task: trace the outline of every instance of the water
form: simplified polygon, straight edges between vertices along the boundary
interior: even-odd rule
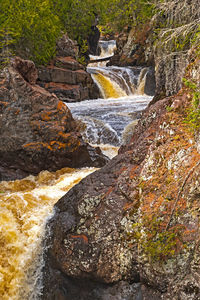
[[[0,300],[38,300],[42,289],[42,275],[43,257],[42,240],[45,234],[45,227],[47,220],[53,215],[53,206],[70,188],[76,184],[83,178],[96,170],[95,168],[73,169],[65,168],[56,172],[43,171],[37,176],[30,176],[22,180],[0,183]],[[121,140],[122,134],[125,127],[131,122],[136,121],[142,111],[147,105],[152,98],[144,95],[145,70],[139,67],[135,68],[106,67],[106,62],[103,62],[95,64],[91,64],[88,69],[100,89],[102,95],[101,99],[84,101],[79,103],[66,104],[71,110],[73,115],[77,120],[84,139],[95,146],[101,146],[102,151],[110,157],[116,156]],[[101,57],[111,56],[116,46],[115,41],[100,42],[102,48]]]
[[[85,135],[85,139],[92,144],[109,143],[113,145],[119,146],[121,142],[121,136],[124,129],[129,123],[136,119],[140,116],[140,112],[146,107],[151,99],[151,97],[147,96],[131,95],[133,96],[124,97],[115,99],[111,98],[107,99],[99,99],[93,100],[83,101],[79,103],[73,103],[67,104],[71,111],[73,115],[76,119],[81,120],[85,123],[87,127]],[[105,130],[103,135],[102,130],[103,128],[107,128],[109,130]],[[99,119],[101,122],[99,125]]]
[[[96,60],[102,58],[106,58],[114,55],[114,52],[116,48],[116,41],[114,40],[106,41],[100,40],[99,43],[99,47],[100,45],[101,52],[99,56],[96,56],[90,55],[90,59],[92,60]],[[104,62],[97,63],[93,63],[90,65],[88,65],[88,67],[93,66],[106,66],[107,62],[108,61],[104,61]]]
[[[122,134],[125,127],[130,123],[137,120],[142,110],[144,110],[152,98],[148,96],[144,95],[144,91],[146,76],[149,68],[135,67],[124,67],[112,66],[106,67],[106,61],[91,63],[86,70],[91,74],[93,79],[96,83],[101,93],[102,99],[84,101],[77,103],[71,103],[67,104],[73,115],[79,122],[85,124],[81,126],[83,138],[91,144],[104,144],[118,146],[122,143]],[[113,41],[100,41],[101,49],[101,56],[91,56],[90,59],[93,60],[112,56],[116,47],[116,42],[112,40]]]
[[[43,260],[42,256],[43,250],[41,245],[44,234],[46,221],[53,213],[53,206],[71,187],[79,182],[83,178],[96,170],[95,168],[74,169],[67,168],[54,172],[43,171],[37,176],[30,176],[22,180],[0,183],[0,300],[30,300],[37,299],[40,294],[42,286],[41,277],[41,269],[43,265]]]
[[[144,87],[147,71],[148,73],[148,68],[136,67],[124,67],[112,66],[106,67],[107,61],[92,63],[88,65],[87,70],[91,75],[93,79],[99,88],[100,91],[103,98],[118,98],[128,96],[135,94],[141,95],[144,94]],[[113,56],[116,48],[116,42],[113,40],[109,41],[100,41],[101,51],[100,56],[90,56],[90,60],[95,60],[109,57]]]

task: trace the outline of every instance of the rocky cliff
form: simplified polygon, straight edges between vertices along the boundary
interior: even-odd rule
[[[90,74],[86,72],[86,68],[77,61],[78,52],[78,48],[75,42],[68,38],[67,33],[58,41],[57,46],[56,56],[47,67],[43,66],[39,68],[38,75],[38,79],[37,83],[43,87],[51,93],[56,94],[62,101],[67,102],[78,102],[87,99],[94,99],[99,97],[99,92],[98,88],[93,81]]]
[[[199,132],[193,133],[189,125],[185,123],[191,104],[193,95],[189,89],[183,89],[176,96],[172,96],[159,101],[147,108],[135,129],[130,145],[120,149],[120,154],[109,162],[105,167],[89,176],[56,203],[54,216],[48,225],[52,234],[47,242],[46,264],[44,272],[44,291],[42,299],[75,299],[87,300],[98,299],[105,300],[109,299],[178,300],[196,300],[200,298],[200,265],[199,258],[200,254],[199,233],[199,201],[200,155]],[[187,77],[194,81],[198,91],[200,85],[199,78],[200,62],[197,58],[190,66]]]
[[[135,128],[129,144],[120,148],[119,154],[105,166],[83,180],[55,204],[55,214],[48,224],[48,232],[52,233],[46,241],[46,255],[45,259],[43,300],[61,299],[66,300],[91,300],[95,299],[102,300],[161,300],[200,300],[200,235],[199,231],[200,211],[200,136],[199,131],[200,71],[198,27],[200,10],[197,0],[191,1],[180,0],[162,4],[161,13],[155,17],[146,37],[142,40],[142,34],[138,47],[132,30],[120,36],[121,42],[118,55],[120,65],[132,62],[133,66],[143,60],[143,64],[155,65],[156,81],[156,96],[151,104],[144,112],[141,119]],[[180,47],[175,43],[185,37]],[[186,86],[182,87],[183,75],[186,79]],[[159,26],[159,31],[153,31]],[[160,24],[164,24],[162,30]]]
[[[155,67],[156,89],[155,101],[174,94],[178,92],[182,86],[182,81],[186,68],[190,62],[190,58],[191,50],[199,39],[198,35],[199,29],[200,16],[199,1],[195,0],[189,1],[183,0],[177,1],[171,0],[167,2],[160,3],[160,1],[156,4],[157,12],[149,23],[142,26],[132,28],[127,28],[118,36],[116,53],[109,64],[116,64],[120,66],[134,65],[151,66]]]
[[[53,94],[35,84],[37,79],[37,71],[33,62],[15,58],[10,66],[4,69],[0,74],[0,134],[1,138],[0,149],[0,180],[11,180],[24,177],[30,174],[36,174],[43,170],[56,170],[66,166],[72,167],[91,166],[102,166],[106,161],[100,151],[94,149],[83,141],[70,112],[66,105]]]

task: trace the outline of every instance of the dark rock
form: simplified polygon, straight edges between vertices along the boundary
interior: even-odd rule
[[[49,92],[54,93],[63,101],[68,102],[76,102],[88,99],[95,99],[99,97],[100,93],[90,74],[86,72],[85,67],[78,62],[75,58],[76,57],[75,52],[77,52],[77,48],[76,44],[65,35],[64,35],[58,43],[58,56],[54,58],[47,67],[41,66],[38,71],[38,79],[37,83],[42,87],[46,88]]]
[[[9,180],[23,177],[32,174],[36,174],[43,170],[47,170],[54,171],[66,166],[72,167],[91,166],[102,166],[106,161],[102,154],[97,151],[83,141],[80,134],[76,128],[76,122],[74,121],[70,112],[66,105],[55,96],[37,85],[32,85],[26,81],[17,70],[12,67],[8,67],[3,70],[0,75],[1,82],[0,89],[0,94],[1,98],[0,105],[0,134],[1,138],[0,149],[0,170],[2,180]],[[27,69],[21,65],[23,61],[20,61],[20,70]],[[25,62],[25,66],[33,64]]]
[[[68,57],[70,56],[74,58],[76,58],[78,55],[78,47],[76,42],[71,40],[66,33],[65,35],[63,35],[61,39],[57,42],[57,47],[56,51],[58,56],[64,57]]]
[[[25,80],[31,84],[35,84],[37,80],[38,76],[38,72],[36,68],[34,63],[32,61],[28,60],[24,60],[19,57],[14,57],[11,62],[11,64],[20,74],[24,79]]]
[[[99,55],[100,54],[99,51],[98,44],[100,36],[100,32],[98,28],[96,26],[92,26],[91,28],[91,32],[88,38],[89,54],[95,55]]]
[[[150,67],[147,72],[145,76],[146,76],[145,81],[144,92],[146,95],[153,96],[155,95],[156,86],[155,75],[155,71],[153,67]]]

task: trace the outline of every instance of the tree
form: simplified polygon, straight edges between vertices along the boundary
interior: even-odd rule
[[[0,5],[1,9],[0,16],[0,26],[1,30],[0,35],[0,42],[1,52],[4,62],[7,58],[4,56],[9,53],[14,53],[33,60],[39,64],[45,63],[52,57],[55,52],[56,45],[56,41],[61,32],[61,24],[59,18],[52,12],[49,0],[11,0],[13,1],[5,0],[0,0]]]

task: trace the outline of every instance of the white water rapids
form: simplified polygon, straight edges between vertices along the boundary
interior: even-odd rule
[[[35,300],[39,299],[42,287],[42,274],[41,270],[43,265],[42,250],[42,240],[44,236],[46,222],[53,212],[53,206],[70,188],[76,184],[83,178],[96,170],[95,168],[73,169],[66,168],[55,172],[42,171],[37,177],[30,176],[22,180],[0,183],[0,300]],[[108,156],[112,157],[117,154],[117,150],[121,142],[122,133],[124,129],[128,124],[137,120],[141,112],[148,104],[151,98],[142,94],[142,80],[145,78],[140,76],[143,68],[132,68],[106,67],[104,62],[97,65],[91,65],[88,69],[101,91],[103,98],[94,100],[89,100],[78,103],[67,104],[75,118],[78,119],[84,139],[90,143],[96,145],[100,145],[102,149]],[[114,41],[108,42],[101,41],[100,45],[102,49],[101,57],[110,56],[113,52],[115,45]]]

